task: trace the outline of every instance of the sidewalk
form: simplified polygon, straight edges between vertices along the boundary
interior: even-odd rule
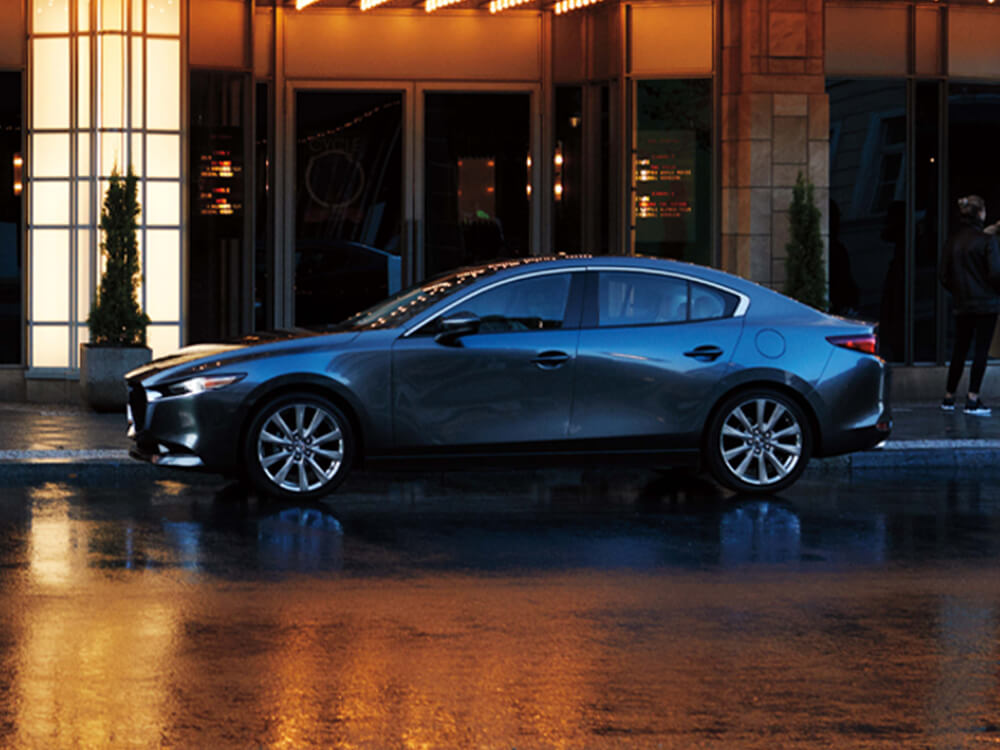
[[[97,472],[123,478],[146,476],[162,478],[195,478],[197,473],[161,469],[128,457],[130,441],[125,434],[124,414],[99,414],[75,406],[0,402],[0,478],[11,480]],[[880,449],[810,462],[809,472],[840,472],[858,469],[913,469],[1000,468],[1000,407],[991,418],[967,416],[959,409],[954,413],[943,412],[936,403],[903,403],[893,407],[894,427],[891,437]]]

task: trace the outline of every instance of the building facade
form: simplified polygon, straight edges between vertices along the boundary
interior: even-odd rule
[[[88,340],[86,320],[100,273],[100,203],[110,174],[131,168],[140,178],[141,304],[152,320],[147,336],[156,356],[188,344],[270,328],[327,323],[445,269],[494,257],[586,252],[659,255],[713,265],[782,290],[792,186],[801,173],[815,185],[828,249],[831,309],[879,322],[884,356],[907,372],[945,363],[950,347],[949,303],[936,281],[937,258],[958,196],[974,192],[1000,207],[1000,191],[993,186],[1000,150],[988,137],[1000,122],[1000,62],[990,43],[1000,32],[1000,12],[987,3],[814,0],[619,0],[509,3],[322,0],[308,4],[243,0],[0,0],[6,23],[0,30],[0,398],[74,398],[80,345]]]

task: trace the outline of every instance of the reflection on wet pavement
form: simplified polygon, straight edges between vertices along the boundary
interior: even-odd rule
[[[65,483],[0,488],[0,747],[659,748],[971,747],[1000,743],[997,628],[1000,609],[1000,490],[979,478],[929,476],[904,483],[877,475],[849,484],[804,482],[782,498],[736,498],[686,475],[452,475],[401,481],[361,477],[326,504],[286,506],[264,502],[232,486],[162,482],[113,487]]]

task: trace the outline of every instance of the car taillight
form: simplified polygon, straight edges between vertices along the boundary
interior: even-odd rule
[[[876,354],[877,346],[877,336],[873,333],[865,334],[837,336],[827,337],[827,340],[833,345],[869,354]]]

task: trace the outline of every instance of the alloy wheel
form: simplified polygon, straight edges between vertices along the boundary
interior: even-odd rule
[[[768,396],[756,396],[740,402],[724,417],[718,437],[719,455],[726,469],[742,483],[762,488],[778,485],[792,475],[802,458],[804,447],[803,427],[797,414],[780,401]]]
[[[317,491],[329,484],[339,472],[344,462],[345,443],[342,426],[336,414],[316,403],[296,402],[283,405],[268,416],[258,432],[256,451],[259,467],[267,479],[276,487],[286,492],[299,494]]]

